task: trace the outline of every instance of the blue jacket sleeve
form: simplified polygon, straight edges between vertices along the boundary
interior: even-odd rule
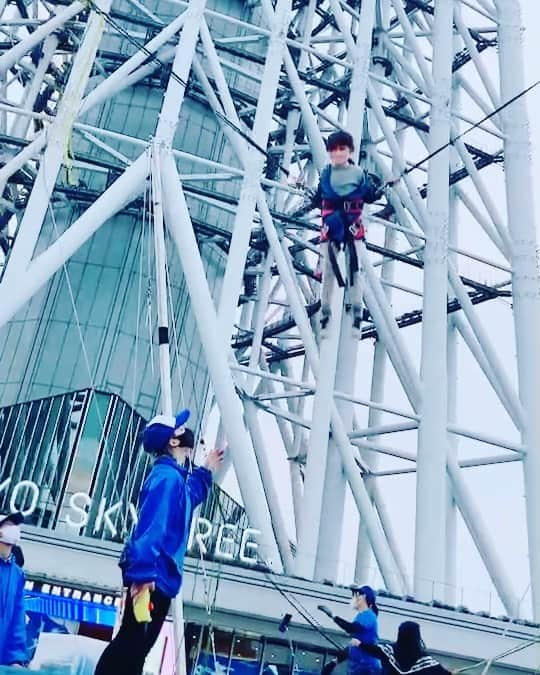
[[[189,493],[193,508],[205,501],[207,497],[212,484],[212,473],[204,467],[196,467],[189,476],[187,482],[187,488]]]
[[[184,490],[178,490],[178,485],[176,481],[166,476],[161,476],[149,485],[140,508],[138,523],[129,545],[128,562],[126,577],[131,582],[141,583],[155,581],[158,576],[157,563],[169,530],[172,513],[177,512],[185,513],[186,503]]]
[[[25,665],[28,659],[24,595],[24,574],[21,572],[18,580],[12,620],[6,646],[5,655],[5,662],[8,666],[16,664]]]

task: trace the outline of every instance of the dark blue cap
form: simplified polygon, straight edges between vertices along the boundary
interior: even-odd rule
[[[184,409],[175,416],[158,415],[148,422],[143,432],[143,446],[146,452],[153,453],[163,451],[174,434],[185,425],[189,418],[190,412],[188,409]]]

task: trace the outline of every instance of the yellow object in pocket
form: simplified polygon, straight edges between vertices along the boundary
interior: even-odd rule
[[[151,621],[150,606],[151,608],[150,590],[146,587],[136,598],[133,603],[133,609],[135,620],[139,623],[147,623]]]

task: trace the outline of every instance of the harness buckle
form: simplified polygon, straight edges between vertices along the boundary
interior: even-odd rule
[[[356,240],[365,238],[365,228],[361,222],[355,222],[349,226],[349,231],[354,239]]]

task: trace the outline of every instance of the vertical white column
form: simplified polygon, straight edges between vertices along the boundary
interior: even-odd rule
[[[367,531],[364,522],[360,520],[358,532],[355,567],[355,581],[359,583],[371,583],[371,574],[374,570],[374,561]],[[383,341],[380,338],[375,342],[371,377],[370,400],[381,403],[384,397],[387,360],[387,352]],[[393,280],[395,263],[390,258],[381,265],[381,278],[389,281]],[[384,29],[388,27],[389,17],[389,1],[380,2],[380,27]],[[371,407],[368,414],[368,428],[382,423],[382,412]],[[396,231],[388,228],[385,233],[384,247],[393,249],[396,243]],[[378,453],[369,453],[370,468],[376,472],[380,459]],[[376,128],[376,120],[370,111],[368,111],[368,124],[372,138]],[[376,479],[372,478],[367,484],[367,489],[372,501],[376,486]],[[383,40],[379,40],[378,46],[374,51],[374,56],[385,56]],[[379,64],[372,64],[373,72],[378,75],[384,75],[384,68]],[[385,286],[385,292],[391,304],[391,287]],[[396,134],[399,143],[403,138],[403,134]],[[382,88],[375,83],[373,88],[377,91]],[[376,436],[372,441],[378,443]],[[397,166],[392,168],[398,173]],[[382,501],[382,496],[379,490],[379,496]],[[381,502],[379,509],[384,508]]]
[[[167,261],[166,257],[164,223],[163,216],[160,156],[160,149],[158,143],[154,141],[152,150],[151,175],[153,214],[157,304],[159,356],[161,399],[161,410],[164,415],[173,416],[169,334],[166,269]],[[183,593],[181,589],[179,594],[172,603],[172,609],[175,643],[175,671],[177,675],[185,675],[186,669],[184,634],[183,601]]]
[[[165,235],[164,230],[162,198],[161,173],[158,143],[154,142],[152,150],[151,175],[153,215],[156,277],[157,307],[159,357],[162,414],[173,416],[172,399],[171,372],[169,341],[168,302],[167,293]]]
[[[315,410],[319,411],[318,398],[324,396],[326,388],[330,383],[341,391],[353,393],[355,384],[358,344],[358,334],[352,327],[352,308],[350,315],[343,314],[342,292],[336,293],[340,301],[333,306],[329,330],[330,338],[321,341],[321,357],[317,391],[315,396],[313,424],[310,437],[306,479],[306,493],[309,489],[310,465],[317,465],[319,473],[325,466],[325,472],[317,474],[314,480],[322,482],[321,489],[320,519],[318,523],[314,516],[310,520],[309,527],[314,529],[314,535],[318,534],[317,555],[315,574],[318,579],[336,580],[338,558],[340,549],[346,488],[346,482],[338,448],[332,439],[329,443],[328,428],[322,427],[326,420],[330,421],[330,411],[325,407],[325,417],[315,417]],[[348,126],[355,142],[355,157],[358,161],[362,135],[367,81],[371,59],[372,33],[375,20],[375,0],[364,0],[361,7],[358,33],[356,43],[348,42],[348,48],[352,47],[351,55],[353,62],[347,118]],[[350,403],[339,401],[337,407],[346,431],[352,430],[353,409]],[[317,457],[312,459],[313,447],[324,443],[324,449],[320,448]],[[305,515],[302,522],[307,524]]]
[[[384,342],[380,338],[375,342],[374,351],[370,395],[370,400],[376,402],[382,402],[384,397],[386,375],[388,358]],[[355,580],[360,583],[364,580],[369,580],[374,562],[367,532],[364,523],[360,521],[357,546],[355,572]],[[381,278],[390,281],[394,278],[393,269],[395,264],[391,259],[382,264]],[[382,423],[382,411],[370,408],[368,415],[368,427],[375,426]],[[391,248],[395,247],[396,234],[395,230],[387,229],[385,236],[385,248]],[[375,472],[379,463],[378,453],[369,453],[370,468]],[[376,479],[372,478],[367,485],[368,492],[372,498]],[[388,286],[384,288],[390,302],[391,298],[391,290]],[[377,437],[372,442],[377,443]]]
[[[457,565],[457,506],[454,496],[451,481],[447,473],[446,514],[446,531],[444,601],[453,607],[456,603]],[[448,315],[447,322],[447,362],[448,384],[448,424],[457,422],[458,361],[458,332],[452,315]],[[449,217],[449,228],[448,243],[455,249],[458,243],[459,206],[460,202],[456,187],[450,187]],[[459,440],[457,434],[447,434],[448,445],[446,450],[452,457],[452,461],[457,462],[457,456]],[[459,111],[460,99],[460,84],[455,80],[452,95],[452,110]],[[460,166],[459,154],[452,148],[450,152],[450,172],[457,170]],[[456,253],[449,251],[449,262],[458,270],[458,257]],[[454,44],[455,52],[461,48],[461,42],[458,36],[454,36]],[[454,18],[461,13],[461,5],[457,2],[454,6]],[[459,120],[454,116],[454,131],[459,132]]]
[[[444,597],[439,598],[454,607],[456,598],[457,558],[457,507],[450,478],[447,474],[446,481],[445,560]],[[448,386],[448,422],[452,423],[456,421],[457,405],[457,358],[458,354],[457,343],[458,334],[452,318],[448,317],[447,354]],[[454,434],[447,434],[448,442],[447,450],[457,463],[458,436]]]
[[[338,565],[341,549],[347,480],[343,470],[340,453],[334,438],[329,438],[326,468],[324,475],[324,487],[320,525],[318,529],[318,545],[316,561],[315,579],[337,581],[339,570]],[[334,388],[339,391],[354,393],[354,386],[356,371],[358,347],[358,339],[357,330],[353,335],[352,310],[348,313],[343,313],[337,351],[337,362]],[[353,404],[340,399],[336,401],[336,406],[346,430],[352,430]],[[332,316],[331,321],[334,321],[337,317]]]
[[[319,538],[323,508],[323,494],[328,491],[328,500],[341,498],[332,491],[338,488],[335,481],[327,485],[326,480],[330,426],[332,412],[339,339],[340,335],[340,321],[343,305],[343,288],[336,288],[332,302],[330,323],[327,329],[327,336],[321,342],[319,369],[316,374],[317,386],[313,404],[312,423],[309,438],[303,497],[300,515],[296,561],[296,575],[311,579],[315,576]]]
[[[526,501],[530,575],[534,619],[540,620],[540,387],[540,287],[536,249],[537,241],[534,218],[533,187],[530,165],[530,146],[526,98],[521,96],[501,113],[503,125],[508,228],[511,241],[513,307],[518,366],[519,393],[525,417],[525,423],[521,431],[523,444],[527,452],[523,463]],[[521,10],[519,0],[495,0],[499,22],[499,53],[501,100],[508,101],[525,89],[522,47]]]
[[[173,142],[177,127],[181,108],[185,97],[187,83],[199,36],[206,0],[193,0],[189,4],[182,21],[183,27],[176,49],[175,56],[172,67],[172,73],[169,79],[158,121],[154,146],[159,159],[159,167],[153,167],[159,177],[162,194],[166,191],[161,178],[161,152],[168,152]],[[183,595],[181,592],[174,601],[172,609],[175,639],[175,666],[177,675],[185,675],[186,669],[183,603]],[[160,370],[162,377],[169,377],[168,395],[172,409],[172,392],[170,388],[170,362],[168,366],[168,374],[164,372],[166,367],[164,362],[169,360],[168,336],[166,350],[160,335]],[[163,389],[165,381],[161,380],[162,386],[162,400],[164,395]],[[167,224],[171,226],[170,217]]]
[[[446,359],[440,357],[446,353],[447,333],[447,286],[448,264],[447,257],[449,205],[449,148],[436,154],[429,162],[426,235],[424,265],[421,376],[422,390],[417,460],[414,593],[419,600],[431,600],[435,584],[443,582],[445,564],[447,409],[447,372]],[[432,78],[434,82],[431,107],[429,147],[431,151],[446,144],[450,136],[450,118],[453,41],[453,0],[440,0],[436,3],[433,32],[433,57]]]

